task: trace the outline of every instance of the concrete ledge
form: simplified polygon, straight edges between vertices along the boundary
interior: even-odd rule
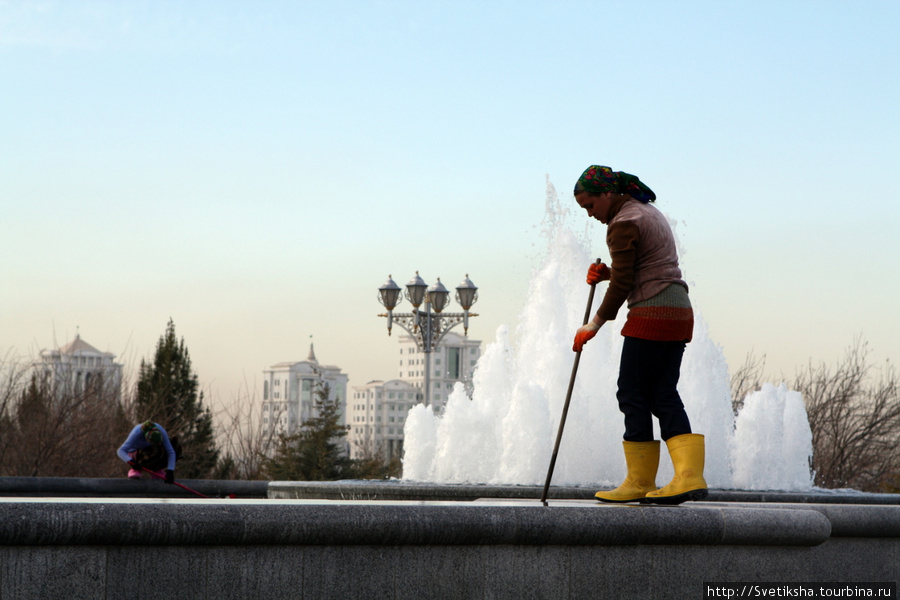
[[[706,582],[896,582],[900,577],[900,538],[887,535],[900,515],[900,507],[694,503],[673,507],[605,505],[583,500],[554,500],[548,508],[533,500],[481,500],[473,502],[360,502],[285,500],[122,499],[118,500],[0,498],[0,599],[39,600],[62,598],[157,600],[192,598],[204,600],[384,598],[390,600],[437,598],[444,600],[562,598],[679,600],[705,597]],[[862,528],[884,534],[879,537],[848,536]]]
[[[675,508],[681,510],[714,506],[722,509],[742,507],[759,511],[778,510],[810,510],[820,513],[829,520],[832,537],[900,538],[900,494],[873,494],[850,491],[838,492],[755,492],[711,490],[708,499],[701,503],[689,503]],[[477,497],[512,498],[533,501],[538,507],[542,488],[531,486],[449,485],[429,485],[395,481],[383,482],[338,481],[334,482],[271,482],[268,495],[273,498],[343,499],[447,499],[477,501]],[[550,498],[579,498],[601,508],[607,508],[611,505],[601,505],[594,500],[593,491],[582,488],[551,488]],[[746,529],[743,534],[751,538],[764,517],[760,514],[752,519],[740,519],[733,521],[731,535],[738,537],[737,529]],[[773,522],[772,527],[781,527]]]
[[[541,486],[496,485],[484,484],[434,484],[394,480],[380,481],[345,480],[324,482],[277,481],[269,483],[268,491],[269,497],[287,499],[374,500],[457,501],[471,501],[482,498],[525,499],[539,500],[543,490]],[[845,490],[841,491],[821,490],[802,492],[723,490],[712,489],[709,493],[708,501],[721,502],[735,502],[854,504],[869,504],[900,505],[900,494],[875,494]],[[596,489],[592,488],[568,486],[551,486],[548,495],[549,499],[574,499],[593,500]]]
[[[138,480],[102,478],[26,477],[0,477],[0,497],[56,497],[79,498],[95,497],[122,498],[134,497],[143,498],[180,498],[197,496],[177,486],[167,485],[159,480],[144,479]],[[209,497],[224,497],[232,494],[244,498],[267,498],[268,481],[185,480],[179,479],[178,482]]]
[[[832,490],[818,489],[807,492],[725,490],[710,490],[707,500],[719,502],[789,503],[812,504],[842,504],[865,505],[893,505],[900,506],[900,494],[858,492],[854,490]]]
[[[816,547],[702,546],[376,546],[114,546],[0,546],[0,598],[20,600],[88,599],[170,600],[245,600],[252,597],[270,600],[347,600],[356,598],[394,600],[518,600],[543,598],[581,600],[681,600],[706,597],[707,582],[896,582],[900,576],[898,545],[885,541],[848,540],[836,545],[831,541]]]
[[[541,497],[542,487],[530,486],[474,484],[437,484],[392,480],[352,480],[325,482],[293,482],[198,480],[178,480],[183,484],[209,497],[223,497],[233,494],[240,498],[319,499],[338,500],[473,501],[482,498],[536,500]],[[191,493],[175,486],[168,486],[159,481],[147,479],[136,481],[126,479],[21,477],[0,477],[0,497],[52,497],[83,498],[92,497],[119,498],[194,498]],[[708,501],[720,502],[763,503],[900,505],[900,494],[876,494],[844,490],[817,490],[803,492],[723,490],[710,490]],[[595,488],[553,485],[548,492],[551,499],[593,499]]]
[[[728,506],[741,507],[757,507],[764,506],[768,508],[790,510],[794,509],[809,510],[818,512],[827,518],[831,524],[831,537],[887,538],[900,538],[900,506],[839,504],[833,505],[819,503],[806,505],[785,503],[747,504],[733,503]]]
[[[714,506],[680,507],[528,505],[478,504],[427,505],[403,503],[300,503],[213,501],[175,502],[0,502],[0,545],[372,545],[383,546],[410,545],[724,545],[815,546],[830,538],[831,524],[823,514],[810,510],[786,509],[734,508]]]

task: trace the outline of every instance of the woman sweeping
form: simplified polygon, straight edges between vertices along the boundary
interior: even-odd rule
[[[149,420],[134,427],[125,441],[116,453],[120,459],[129,464],[130,468],[128,477],[132,479],[140,479],[142,475],[142,468],[149,470],[169,484],[174,483],[174,471],[177,459],[180,454],[180,447],[175,439],[170,440],[166,430],[160,425]]]
[[[621,333],[624,337],[619,373],[617,397],[625,426],[623,445],[627,469],[625,481],[614,490],[596,492],[599,501],[674,504],[706,498],[708,491],[703,475],[705,457],[704,436],[692,433],[689,419],[677,390],[682,358],[686,345],[692,338],[693,314],[686,283],[682,280],[673,233],[666,219],[652,204],[657,195],[634,175],[612,171],[609,167],[594,165],[585,170],[575,185],[575,199],[588,215],[607,225],[607,241],[612,265],[591,265],[586,279],[590,285],[609,279],[607,291],[593,319],[576,331],[573,350],[579,351],[607,321],[614,320],[621,306],[627,302],[628,316]],[[653,438],[653,416],[658,420],[662,439],[666,442],[675,471],[672,481],[659,490],[655,482],[659,461],[660,443]]]

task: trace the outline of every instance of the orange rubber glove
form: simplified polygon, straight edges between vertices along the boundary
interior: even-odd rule
[[[587,324],[579,328],[576,332],[573,345],[573,351],[577,352],[581,352],[584,344],[595,336],[600,327],[600,326],[590,320]]]
[[[606,264],[600,263],[601,264],[592,263],[589,268],[587,275],[586,280],[589,285],[595,285],[603,281],[609,280],[611,275],[610,269]]]

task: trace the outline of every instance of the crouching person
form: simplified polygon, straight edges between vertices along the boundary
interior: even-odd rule
[[[176,439],[170,440],[166,430],[160,425],[149,420],[134,427],[125,441],[117,452],[118,457],[130,466],[128,477],[132,479],[140,479],[142,475],[142,468],[149,471],[169,484],[174,483],[174,471],[177,459],[180,455],[180,447]]]

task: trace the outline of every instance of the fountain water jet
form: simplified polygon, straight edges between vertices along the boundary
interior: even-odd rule
[[[589,234],[575,234],[570,210],[562,207],[555,189],[547,178],[546,214],[541,233],[548,246],[542,264],[534,271],[516,331],[516,348],[510,344],[508,327],[502,325],[476,365],[471,399],[460,384],[454,389],[440,418],[422,404],[410,410],[405,427],[404,479],[437,483],[539,484],[544,480],[572,366],[572,335],[581,322],[589,288],[584,282],[584,270],[594,258]],[[696,305],[694,337],[685,352],[679,389],[695,432],[706,435],[706,479],[713,488],[775,489],[794,491],[811,489],[811,434],[800,394],[769,385],[749,397],[737,418],[733,415],[728,368],[721,348],[710,339],[707,325]],[[584,350],[553,479],[555,485],[616,486],[625,475],[625,467],[621,449],[622,421],[615,395],[622,340],[620,333],[627,311],[623,308],[615,322],[607,324]],[[668,481],[673,471],[667,453],[663,452],[658,482]]]

